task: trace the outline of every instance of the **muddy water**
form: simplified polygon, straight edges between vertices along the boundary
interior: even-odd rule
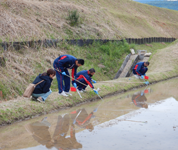
[[[177,150],[178,144],[178,78],[167,81],[128,92],[121,95],[113,95],[112,97],[106,98],[102,101],[98,101],[81,105],[80,106],[68,109],[52,114],[50,114],[26,121],[21,122],[8,126],[0,128],[0,150],[12,150],[16,149],[23,150],[45,150],[49,149],[56,150],[68,150],[72,149],[89,150],[106,150],[110,149],[115,150],[121,149],[128,150],[169,150]]]

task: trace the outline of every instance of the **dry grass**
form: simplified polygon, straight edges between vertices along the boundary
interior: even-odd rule
[[[105,0],[92,0],[94,1],[82,0],[75,1],[67,0],[0,0],[0,36],[2,41],[21,41],[34,39],[57,38],[98,38],[119,39],[125,37],[156,37],[160,36],[167,37],[178,37],[178,12],[154,7],[127,0],[117,0],[113,1]],[[78,10],[80,17],[79,26],[71,27],[68,23],[67,18],[69,10]]]
[[[152,73],[157,72],[162,72],[171,71],[175,69],[177,69],[178,59],[177,60],[178,56],[178,41],[175,41],[174,44],[163,49],[158,50],[157,52],[152,58],[150,62],[151,63],[150,66],[150,70]]]
[[[6,96],[6,97],[10,98],[12,95],[12,97],[23,94],[20,92],[24,90],[29,82],[30,83],[34,79],[37,74],[44,72],[49,68],[53,68],[52,64],[55,58],[57,58],[60,54],[64,54],[59,50],[52,49],[48,48],[50,49],[44,49],[40,50],[34,49],[24,49],[19,52],[20,51],[8,51],[4,53],[4,55],[6,59],[6,67],[2,67],[0,68],[1,72],[0,78],[0,83],[4,85],[7,89],[3,89],[7,91]]]

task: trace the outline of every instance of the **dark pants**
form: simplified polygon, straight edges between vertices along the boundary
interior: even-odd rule
[[[61,91],[69,92],[70,88],[70,79],[71,78],[67,77],[70,76],[68,70],[66,69],[64,70],[67,75],[69,75],[67,76],[63,75],[58,71],[61,71],[59,67],[58,69],[54,63],[53,66],[55,68],[57,81],[58,81],[58,85],[59,93],[63,92]],[[64,81],[64,85],[63,83]]]
[[[78,89],[78,90],[82,90],[83,89],[84,91],[87,86],[84,86],[87,85],[88,85],[85,81],[84,79],[79,79],[79,80],[81,83],[80,83],[76,81],[76,82]],[[82,82],[83,84],[81,84]],[[85,85],[83,85],[84,83]]]
[[[146,67],[142,68],[140,71],[141,75],[144,75],[148,70],[148,68]],[[138,75],[135,70],[136,69],[133,69],[133,73],[134,75]]]

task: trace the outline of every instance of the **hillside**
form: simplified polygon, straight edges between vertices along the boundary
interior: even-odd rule
[[[147,5],[128,0],[115,0],[113,1],[107,0],[39,0],[0,0],[0,41],[21,41],[34,39],[57,38],[61,39],[68,38],[95,38],[120,39],[126,37],[132,37],[136,38],[145,37],[173,37],[178,38],[178,11],[168,10]],[[79,20],[77,26],[70,26],[68,18],[69,11],[74,11],[72,10],[77,10],[79,15]]]

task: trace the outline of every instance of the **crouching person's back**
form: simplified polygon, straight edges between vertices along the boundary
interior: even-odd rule
[[[32,94],[32,100],[36,100],[40,102],[45,102],[45,101],[47,98],[52,92],[50,88],[51,86],[51,82],[52,84],[53,79],[56,74],[55,70],[51,69],[48,69],[47,72],[43,73],[44,74],[39,74],[34,81],[33,84],[38,84],[36,83],[42,82],[36,86]]]

